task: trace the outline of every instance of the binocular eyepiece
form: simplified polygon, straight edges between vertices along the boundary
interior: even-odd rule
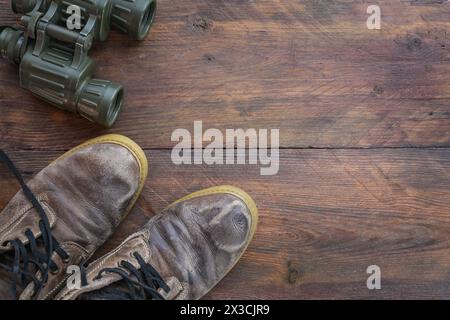
[[[0,56],[20,66],[20,85],[48,103],[65,110],[77,113],[90,120],[106,127],[112,126],[120,113],[123,102],[123,88],[119,85],[106,80],[92,78],[96,64],[87,54],[94,40],[105,41],[112,27],[138,40],[143,40],[147,35],[154,19],[156,8],[156,0],[12,0],[13,12],[25,14],[21,19],[22,28],[0,27]],[[74,7],[79,9],[79,30],[69,29],[67,22],[71,17]]]

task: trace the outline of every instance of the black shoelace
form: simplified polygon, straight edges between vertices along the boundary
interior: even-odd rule
[[[14,254],[12,266],[0,264],[0,268],[6,270],[12,274],[13,279],[11,289],[13,298],[18,299],[18,286],[25,287],[32,282],[34,283],[34,292],[33,296],[35,296],[40,292],[47,282],[50,272],[58,272],[57,264],[52,260],[52,256],[55,251],[65,262],[69,259],[69,255],[61,248],[57,240],[53,237],[47,215],[39,202],[24,181],[20,173],[9,158],[4,151],[0,149],[0,162],[6,165],[16,178],[20,184],[24,194],[39,214],[40,218],[39,225],[41,235],[38,240],[29,228],[24,233],[29,243],[25,244],[20,239],[9,240],[1,245],[9,245],[13,250]],[[43,244],[44,250],[39,249],[39,244]],[[38,270],[40,273],[39,277],[35,276]]]
[[[117,300],[165,300],[158,291],[160,287],[167,293],[171,290],[160,275],[150,264],[146,263],[139,253],[135,252],[133,255],[140,265],[139,270],[127,261],[120,261],[120,267],[114,268],[105,268],[101,270],[96,278],[96,280],[100,279],[106,273],[113,273],[118,275],[122,278],[119,282],[90,294],[91,293],[84,294],[82,298],[92,299]]]

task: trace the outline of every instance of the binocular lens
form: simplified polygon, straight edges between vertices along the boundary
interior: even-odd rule
[[[136,0],[132,2],[125,0],[113,0],[113,8],[111,18],[111,24],[120,31],[129,35],[135,39],[139,40],[143,40],[147,35],[153,22],[156,11],[156,0]]]
[[[154,17],[156,12],[156,1],[151,1],[145,9],[140,22],[139,25],[138,36],[136,37],[140,40],[144,39],[147,35],[153,22]]]
[[[20,61],[22,48],[23,38],[23,32],[9,27],[0,27],[0,54],[3,58],[8,59],[11,63],[19,63]]]
[[[110,127],[113,125],[117,118],[122,108],[123,104],[123,90],[121,87],[120,89],[116,91],[116,93],[113,98],[109,107],[106,119],[106,127]]]
[[[79,114],[91,121],[110,128],[116,120],[122,108],[123,102],[123,89],[121,86],[106,80],[92,79],[88,79],[82,88],[79,100],[77,106],[77,110]]]

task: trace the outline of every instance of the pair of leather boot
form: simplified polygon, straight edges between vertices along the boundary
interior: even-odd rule
[[[152,218],[137,232],[131,235],[115,249],[84,267],[86,263],[100,246],[111,236],[115,229],[131,210],[139,197],[147,177],[148,167],[147,158],[139,146],[128,138],[118,135],[107,135],[89,141],[71,150],[50,164],[26,184],[8,156],[0,150],[0,159],[19,180],[22,190],[17,193],[0,214],[0,299],[199,299],[212,289],[235,265],[246,249],[255,231],[257,223],[257,208],[250,196],[240,189],[229,186],[214,187],[194,193],[177,201]],[[72,285],[71,279],[79,270],[80,285]],[[68,268],[76,266],[74,273],[68,272]]]

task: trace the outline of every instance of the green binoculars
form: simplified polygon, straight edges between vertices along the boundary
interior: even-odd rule
[[[12,0],[12,7],[14,12],[23,14],[20,28],[0,26],[0,55],[12,62],[19,65],[20,85],[48,103],[65,110],[77,113],[91,121],[110,128],[117,119],[123,104],[123,87],[110,81],[92,78],[96,64],[87,54],[95,40],[102,41],[106,40],[111,27],[129,35],[134,39],[143,40],[148,34],[156,12],[156,0]]]

